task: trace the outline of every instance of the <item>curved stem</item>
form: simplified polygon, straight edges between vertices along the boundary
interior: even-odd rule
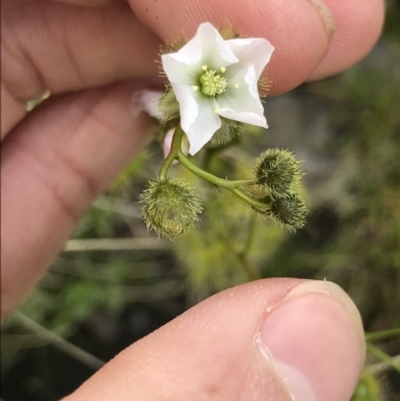
[[[105,362],[71,343],[31,319],[27,316],[17,310],[12,317],[21,325],[30,331],[34,333],[47,342],[53,345],[62,351],[83,363],[95,370],[100,369],[105,363]]]
[[[257,179],[248,179],[246,180],[240,180],[228,181],[230,186],[237,187],[250,186],[259,184]]]
[[[243,269],[251,280],[259,280],[263,278],[259,271],[251,264],[243,254],[237,253],[237,257],[240,264]]]
[[[383,361],[388,365],[400,373],[400,364],[389,355],[384,352],[377,347],[369,343],[367,343],[367,350],[373,355],[379,359]]]
[[[177,154],[181,151],[181,144],[184,133],[179,124],[176,128],[173,136],[171,145],[171,149],[169,153],[165,159],[160,169],[158,177],[160,181],[164,181],[167,177],[167,173],[173,161],[177,158]]]
[[[265,210],[268,206],[250,195],[243,191],[240,187],[254,185],[258,182],[255,179],[251,180],[243,180],[231,181],[220,178],[203,170],[191,162],[189,160],[183,153],[181,149],[181,144],[184,133],[179,124],[175,130],[171,145],[171,149],[168,155],[165,159],[159,171],[158,179],[161,181],[166,180],[168,171],[172,163],[177,158],[181,164],[194,174],[215,185],[225,188],[229,190],[240,198],[259,210]]]
[[[254,184],[253,180],[249,180],[231,181],[220,178],[201,169],[190,161],[183,153],[179,150],[177,154],[177,158],[181,164],[185,167],[190,171],[201,178],[213,184],[224,188],[229,190],[240,198],[256,208],[261,210],[265,210],[268,206],[246,193],[241,189],[238,188],[239,185],[243,186],[244,181],[248,185],[252,185]]]
[[[393,328],[391,329],[373,332],[365,333],[365,337],[367,341],[372,341],[385,340],[394,337],[400,337],[400,327],[396,327],[398,328]]]

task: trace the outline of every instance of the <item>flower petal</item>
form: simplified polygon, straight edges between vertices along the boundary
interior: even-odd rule
[[[266,128],[268,127],[264,114],[264,110],[259,97],[257,85],[257,77],[254,66],[250,66],[245,70],[240,72],[230,79],[230,84],[225,93],[217,97],[217,105],[218,103],[217,113],[221,116],[233,120],[241,122]]]
[[[162,61],[163,69],[170,83],[185,85],[195,85],[197,81],[197,78],[201,69],[201,59],[196,62],[192,61],[196,58],[189,59],[188,60],[184,54],[183,58],[179,53],[173,53],[169,54],[162,55]],[[189,63],[194,62],[191,64]]]
[[[201,65],[207,65],[212,69],[218,69],[223,66],[225,67],[238,62],[239,60],[229,46],[223,39],[217,30],[209,23],[205,23],[200,25],[194,38],[188,42],[185,46],[175,53],[166,54],[161,57],[164,71],[171,82],[179,83],[185,85],[196,85],[198,77],[201,72]]]
[[[202,59],[202,63],[206,64],[213,69],[218,69],[223,66],[227,66],[239,62],[238,58],[227,43],[222,37],[216,28],[211,23],[202,23],[198,29],[195,38],[198,42],[197,43],[205,50]]]
[[[215,102],[211,102],[207,100],[198,103],[199,108],[199,112],[198,116],[191,126],[189,130],[185,131],[187,135],[190,144],[189,153],[192,155],[194,155],[209,142],[215,133],[221,126],[221,120],[219,116],[215,110],[216,106]]]
[[[171,82],[172,87],[174,91],[176,98],[180,106],[181,126],[184,132],[188,133],[190,126],[194,123],[197,118],[199,114],[199,108],[194,96],[194,93],[191,87],[189,86],[182,85]]]
[[[232,39],[225,42],[231,49],[233,51],[240,61],[236,64],[228,69],[227,75],[236,75],[240,70],[247,69],[250,65],[254,65],[257,80],[259,79],[262,72],[265,67],[270,61],[274,48],[267,39],[259,38],[250,38],[246,39]]]
[[[194,92],[192,87],[172,84],[177,99],[181,106],[181,125],[182,129],[186,134],[190,144],[189,153],[192,155],[196,154],[212,137],[217,130],[221,127],[221,120],[215,110],[217,107],[215,100],[198,92]]]

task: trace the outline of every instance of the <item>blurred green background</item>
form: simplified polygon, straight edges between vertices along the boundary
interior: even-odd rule
[[[387,1],[387,19],[383,36],[367,59],[341,75],[318,82],[306,84],[286,95],[266,100],[265,107],[270,128],[266,133],[250,129],[241,137],[239,146],[206,150],[196,161],[217,175],[238,178],[250,177],[253,161],[261,151],[270,147],[288,148],[304,163],[303,193],[311,210],[306,227],[294,234],[288,233],[254,213],[238,199],[203,182],[177,166],[170,171],[172,175],[186,177],[205,201],[205,211],[199,224],[174,243],[159,239],[147,230],[138,217],[140,209],[136,199],[149,180],[155,177],[162,160],[161,151],[156,143],[140,154],[106,194],[100,197],[82,219],[65,250],[17,314],[8,321],[2,333],[2,396],[5,400],[54,401],[73,391],[105,361],[130,344],[217,291],[250,280],[252,271],[257,271],[264,277],[284,276],[326,279],[336,282],[348,292],[360,309],[367,332],[390,331],[368,337],[370,346],[364,373],[352,401],[396,401],[400,400],[400,343],[400,314],[400,3],[395,1]]]

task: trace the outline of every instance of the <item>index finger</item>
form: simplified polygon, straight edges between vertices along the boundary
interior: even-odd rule
[[[181,0],[160,1],[136,0],[129,0],[137,18],[149,27],[162,39],[167,42],[179,38],[183,33],[189,37],[194,34],[199,24],[207,21],[218,27],[228,22],[241,33],[250,37],[264,37],[274,45],[275,51],[268,70],[271,87],[271,94],[283,93],[301,84],[316,70],[316,78],[335,73],[353,64],[365,55],[372,47],[379,35],[383,20],[383,0],[325,0],[294,0],[290,1],[274,0],[259,0],[245,1],[227,0],[221,1],[207,0],[186,2]]]

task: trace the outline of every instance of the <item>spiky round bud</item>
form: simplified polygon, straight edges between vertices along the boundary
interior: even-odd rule
[[[297,193],[290,191],[285,196],[274,198],[270,198],[270,207],[265,214],[273,218],[288,229],[294,231],[301,228],[305,225],[306,218],[308,213],[308,210],[304,202],[301,198]]]
[[[213,148],[223,145],[227,144],[233,140],[243,132],[243,127],[241,123],[236,121],[227,119],[223,117],[220,117],[221,121],[221,126],[214,134],[209,143],[209,146]]]
[[[169,121],[179,118],[180,108],[174,92],[172,88],[169,88],[160,100],[159,99],[158,105],[160,114],[161,124],[165,124]]]
[[[301,176],[301,166],[292,153],[286,150],[276,149],[269,149],[262,153],[255,162],[254,173],[257,179],[258,183],[266,188],[271,196],[272,197],[280,197],[289,192],[293,184],[298,181]]]
[[[149,186],[140,196],[140,203],[144,204],[142,211],[140,216],[149,230],[154,230],[156,233],[172,240],[184,233],[187,229],[193,226],[195,222],[199,220],[198,215],[202,212],[201,200],[193,191],[189,184],[182,180],[173,178],[160,181],[150,182]]]

